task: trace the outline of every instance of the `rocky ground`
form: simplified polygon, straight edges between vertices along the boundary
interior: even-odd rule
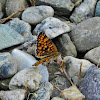
[[[0,0],[0,57],[0,100],[84,100],[100,100],[100,68],[99,70],[100,64],[100,0],[34,0],[34,6],[32,6],[32,0]],[[41,31],[45,33],[47,37],[51,39],[56,46],[58,50],[62,55],[62,59],[64,62],[66,72],[71,79],[73,83],[70,82],[63,73],[59,70],[60,66],[53,57],[50,61],[44,64],[40,64],[37,66],[32,66],[39,60],[36,56],[35,50],[36,50],[37,37]],[[23,11],[19,12],[13,16],[3,21],[1,19],[5,18],[9,16],[13,13],[23,8],[28,8]]]

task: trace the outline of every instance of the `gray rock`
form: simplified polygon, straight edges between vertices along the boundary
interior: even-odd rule
[[[67,79],[65,77],[58,75],[58,76],[51,81],[50,81],[53,86],[56,86],[61,90],[62,90],[71,86],[71,85]],[[60,96],[61,91],[60,91],[56,88],[54,87],[53,92],[51,96],[51,97]]]
[[[100,1],[98,1],[96,7],[95,12],[95,16],[99,16],[100,18]]]
[[[74,4],[70,1],[72,0],[61,0],[63,1],[57,0],[58,1],[54,0],[35,0],[37,6],[38,5],[48,5],[52,6],[55,10],[55,12],[59,15],[67,15],[73,10],[74,6]]]
[[[85,95],[85,100],[100,100],[100,69],[98,68],[94,65],[95,66],[91,66],[90,68],[87,72],[84,78],[81,82],[80,88],[79,88],[81,92]]]
[[[23,21],[18,18],[15,18],[11,20],[12,21],[7,22],[7,26],[8,25],[13,29],[19,33],[20,35],[24,36],[25,40],[28,41],[26,40],[31,40],[32,39],[31,28],[30,24],[27,23]]]
[[[70,18],[70,20],[76,23],[78,23],[82,21],[93,17],[94,15],[94,11],[97,0],[84,0],[83,3],[80,4],[80,6],[76,7]],[[90,7],[90,5],[91,5],[91,6]]]
[[[99,39],[100,35],[100,17],[94,17],[92,18],[91,18],[78,24],[73,30],[70,34],[69,34],[77,49],[79,51],[83,52],[89,50],[98,46],[99,46],[100,42],[100,37]]]
[[[23,20],[31,24],[37,24],[41,22],[43,20],[48,17],[52,17],[54,15],[54,11],[52,7],[48,6],[35,6],[37,7],[32,7],[25,10],[22,14],[22,20]]]
[[[16,89],[18,90],[6,91],[0,91],[0,100],[24,100],[26,95],[26,90],[20,89]]]
[[[64,56],[72,56],[76,57],[77,56],[77,52],[75,46],[71,40],[68,34],[66,33],[67,34],[63,34],[58,37],[56,37],[58,38],[54,40],[56,41],[54,41],[57,47],[59,52],[62,52],[60,53]]]
[[[3,16],[2,7],[1,6],[1,2],[0,4],[0,20]]]
[[[12,52],[13,57],[15,58],[18,66],[18,71],[23,70],[25,68],[30,68],[34,66],[31,66],[37,62],[37,61],[33,56],[29,55],[29,54],[17,49],[14,49]],[[38,65],[37,67],[40,71],[42,75],[42,80],[40,81],[45,82],[49,80],[49,75],[47,67],[42,65],[43,64]]]
[[[15,60],[14,59],[11,54],[6,52],[7,53],[0,53],[0,79],[8,78],[14,75],[17,71],[17,64]]]
[[[18,33],[14,30],[9,27],[9,26],[4,24],[0,24],[0,50],[2,50],[2,49],[10,47],[24,42],[25,41],[23,37]]]
[[[35,33],[39,34],[41,31],[45,32],[46,35],[51,39],[56,37],[66,32],[69,32],[70,30],[69,26],[63,22],[56,18],[52,17],[49,17],[47,18],[40,23],[42,24],[38,24],[35,29],[34,28],[33,35]]]
[[[4,13],[5,9],[6,0],[0,0],[2,10],[3,10]]]
[[[65,64],[67,68],[67,72],[69,76],[70,77],[71,77],[74,83],[74,84],[78,84],[79,80],[79,79],[80,65],[81,67],[81,77],[80,78],[82,79],[86,73],[88,69],[89,69],[91,65],[94,65],[92,63],[88,61],[89,60],[75,58],[70,56],[66,56],[64,59]],[[82,67],[81,65],[82,62]]]
[[[21,71],[14,75],[9,84],[9,89],[13,90],[11,89],[21,88],[25,88],[26,84],[27,84],[28,89],[31,91],[37,90],[39,87],[39,85],[41,81],[42,77],[41,73],[38,68],[26,68],[22,70]]]
[[[54,97],[50,100],[65,100],[62,98],[58,97]]]
[[[28,4],[26,0],[16,0],[18,1],[14,0],[7,0],[6,3],[6,13],[8,16],[11,15],[11,14],[16,12],[21,9],[24,8],[28,7]],[[21,12],[17,14],[12,17],[20,17],[21,16]]]
[[[84,58],[89,60],[95,64],[98,65],[99,63],[99,67],[100,66],[99,62],[100,64],[99,59],[100,61],[100,46],[98,47],[97,47],[89,51],[85,54]]]
[[[75,7],[79,6],[82,2],[82,0],[71,0],[75,5]]]
[[[52,93],[53,89],[53,87],[51,83],[49,82],[44,82],[46,83],[42,83],[39,88],[38,91],[35,92],[36,96],[37,97],[33,96],[29,99],[31,100],[50,100],[50,97]]]

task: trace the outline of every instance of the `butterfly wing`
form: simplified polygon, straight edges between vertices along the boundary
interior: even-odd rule
[[[52,54],[53,53],[58,52],[56,47],[52,41],[47,37],[45,33],[41,32],[38,36],[37,41],[37,47],[36,51],[37,57],[42,58],[47,57],[47,56]]]

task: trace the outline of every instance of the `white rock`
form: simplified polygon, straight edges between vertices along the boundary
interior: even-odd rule
[[[35,24],[39,23],[43,20],[48,17],[50,17],[54,15],[54,11],[52,7],[48,6],[35,6],[37,7],[32,7],[25,10],[22,14],[22,20],[23,20],[31,24]]]
[[[46,35],[51,39],[56,37],[66,32],[69,32],[70,31],[70,27],[66,24],[58,19],[54,17],[49,17],[47,18],[40,23],[42,24],[38,24],[35,29],[34,28],[33,35],[35,33],[39,34],[41,31],[45,32]]]
[[[24,85],[24,89],[27,83],[27,87],[31,90],[34,91],[32,90],[37,90],[39,87],[40,81],[41,83],[42,76],[40,70],[37,68],[26,68],[22,70],[15,75],[14,75],[9,84],[9,89],[15,89],[20,87],[21,88],[22,86],[22,89]]]
[[[62,98],[58,97],[54,97],[50,100],[65,100]]]
[[[83,78],[87,71],[90,67],[92,65],[94,65],[92,63],[88,61],[89,60],[75,58],[70,56],[66,56],[64,59],[67,69],[67,70],[69,77],[71,77],[76,85],[77,84],[78,84],[79,79],[78,81],[79,77],[80,67],[82,63],[81,72],[81,78]]]
[[[23,70],[25,68],[30,68],[34,66],[31,66],[37,62],[37,61],[33,56],[29,55],[29,54],[17,49],[14,49],[12,52],[13,57],[16,59],[18,67],[18,71]],[[38,65],[37,68],[39,68],[40,72],[41,70],[42,78],[42,82],[45,82],[49,80],[49,75],[47,67],[42,65],[43,64]]]

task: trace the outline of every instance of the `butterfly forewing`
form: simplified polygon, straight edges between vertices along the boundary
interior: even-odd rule
[[[43,58],[49,55],[53,55],[51,54],[54,53],[58,52],[56,47],[52,41],[45,35],[46,34],[42,32],[38,35],[37,42],[37,47],[36,51],[37,57],[42,58]]]

